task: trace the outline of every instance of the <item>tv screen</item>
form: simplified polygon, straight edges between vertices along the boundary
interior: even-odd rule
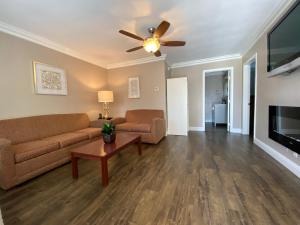
[[[275,26],[268,35],[268,47],[269,53],[268,72],[269,72],[296,59],[296,58],[300,57],[300,1],[298,1],[279,22]]]

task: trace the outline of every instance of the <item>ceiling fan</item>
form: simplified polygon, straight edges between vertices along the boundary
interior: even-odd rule
[[[174,47],[183,46],[185,45],[185,41],[163,41],[159,39],[166,33],[166,32],[170,26],[170,23],[166,21],[162,21],[158,27],[156,28],[152,27],[148,29],[148,31],[150,35],[150,37],[145,38],[145,39],[137,35],[131,33],[124,30],[119,30],[120,33],[127,36],[143,42],[143,45],[127,50],[126,52],[131,52],[144,48],[146,52],[153,53],[157,57],[161,56],[160,47],[161,46]]]

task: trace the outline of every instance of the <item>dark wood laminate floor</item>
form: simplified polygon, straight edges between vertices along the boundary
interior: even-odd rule
[[[300,224],[300,180],[250,142],[248,138],[240,135],[231,135],[220,129],[212,129],[205,133],[192,132],[188,137],[170,136],[166,138],[158,145],[144,145],[143,157],[139,157],[135,148],[125,151],[111,160],[109,164],[110,183],[108,187],[103,190],[99,176],[100,168],[97,162],[87,161],[79,161],[80,178],[75,182],[71,176],[71,165],[67,164],[48,173],[6,192],[0,190],[0,203],[4,219],[5,225],[61,225],[65,224],[80,225],[88,224],[121,225],[215,225],[253,224],[258,225],[295,225]]]

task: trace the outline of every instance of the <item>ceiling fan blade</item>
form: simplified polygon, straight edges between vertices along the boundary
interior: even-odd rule
[[[132,52],[143,48],[143,46],[139,46],[139,47],[132,48],[126,51],[127,52]]]
[[[158,50],[153,54],[157,57],[160,57],[161,56],[161,52]]]
[[[162,21],[155,31],[154,33],[154,37],[159,38],[163,36],[166,32],[168,29],[170,25],[170,23],[166,21]]]
[[[144,39],[136,35],[129,32],[123,30],[119,30],[119,34],[120,33],[129,37],[139,40],[143,41]]]
[[[187,43],[184,41],[164,41],[166,42],[161,42],[161,45],[164,46],[172,46],[170,47],[174,46],[173,47],[183,46]]]

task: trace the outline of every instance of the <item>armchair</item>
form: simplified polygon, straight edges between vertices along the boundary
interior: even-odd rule
[[[156,144],[165,136],[166,132],[166,127],[163,110],[150,110],[145,109],[141,110],[127,110],[125,118],[119,117],[120,118],[115,118],[111,121],[116,127],[116,132],[127,132],[136,133],[140,134],[142,138],[142,142],[147,143]]]

